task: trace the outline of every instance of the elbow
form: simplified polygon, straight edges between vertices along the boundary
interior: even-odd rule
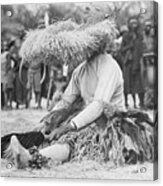
[[[104,109],[104,105],[105,105],[103,101],[97,100],[96,99],[93,103],[93,107],[95,108],[94,112],[96,109],[97,113],[95,113],[99,116],[103,113]]]

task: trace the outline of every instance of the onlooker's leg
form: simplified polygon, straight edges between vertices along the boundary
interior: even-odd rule
[[[7,83],[3,83],[3,87],[4,99],[4,109],[7,109],[8,105],[8,101],[7,88]]]
[[[26,108],[29,108],[30,106],[30,102],[32,98],[32,90],[33,78],[33,74],[29,71],[28,72],[27,88],[27,99]]]
[[[9,106],[12,110],[12,106],[13,94],[13,89],[11,88],[9,89],[8,90],[8,98],[9,102]]]
[[[132,94],[134,104],[134,108],[136,108],[136,95],[134,94]]]
[[[3,87],[3,83],[1,83],[1,108],[3,109],[5,105],[4,94]]]
[[[39,71],[35,72],[34,77],[34,88],[35,96],[36,108],[41,108],[41,83],[40,85],[41,77],[41,70],[37,70]]]
[[[142,109],[144,106],[144,92],[138,94],[139,98],[140,104],[139,104]]]
[[[124,94],[125,98],[125,106],[128,107],[129,106],[128,103],[128,94],[126,93]]]

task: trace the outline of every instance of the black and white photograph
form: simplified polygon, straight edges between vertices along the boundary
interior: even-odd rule
[[[153,1],[111,1],[97,2],[77,2],[18,4],[1,4],[1,177],[55,178],[114,180],[158,180],[158,174],[158,4]]]

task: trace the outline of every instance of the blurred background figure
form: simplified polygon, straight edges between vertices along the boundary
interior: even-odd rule
[[[25,83],[26,85],[27,81],[27,72],[28,68],[27,65],[23,65],[22,69],[21,70],[22,74],[21,72],[21,79],[20,81],[19,76],[19,71],[21,60],[21,58],[19,54],[19,51],[21,47],[23,41],[24,35],[23,33],[21,34],[17,38],[15,42],[15,47],[14,54],[13,54],[16,61],[14,68],[15,73],[14,90],[14,100],[16,103],[16,108],[18,109],[20,105],[24,105],[25,103],[26,109],[28,105],[27,102],[27,90],[25,86],[21,82],[21,80]]]
[[[156,98],[157,96],[157,79],[156,81],[157,75],[157,48],[156,50],[157,42],[156,31],[152,21],[148,20],[147,20],[144,25],[143,42],[143,53],[142,68],[142,77],[144,80],[144,86],[146,90],[145,96],[145,100],[146,108],[151,109],[155,108],[156,110],[157,104]]]
[[[66,87],[67,87],[68,82],[67,77],[67,73],[64,77],[63,72],[62,64],[61,66],[53,67],[51,67],[50,78],[50,83],[48,92],[47,101],[47,107],[48,111],[51,111],[54,107],[62,98],[62,96]],[[51,93],[52,93],[52,100],[50,104],[49,101]]]
[[[140,26],[137,17],[130,17],[128,21],[128,29],[129,31],[124,34],[123,37],[121,49],[121,54],[123,57],[123,65],[124,81],[124,85],[125,103],[127,108],[128,106],[128,94],[131,94],[133,98],[134,106],[135,107],[137,107],[136,102],[136,94],[138,94],[139,98],[140,107],[144,107],[144,90],[143,83],[141,77],[141,67],[140,63],[142,58],[143,52],[142,34],[140,31]]]
[[[40,107],[41,109],[41,82],[40,84],[41,78],[41,64],[36,62],[35,63],[33,62],[31,66],[28,69],[28,74],[27,87],[28,93],[27,98],[27,102],[28,106],[26,107],[30,107],[30,102],[32,98],[32,91],[34,91],[35,97],[35,108],[39,109]]]
[[[144,47],[144,54],[146,54],[153,53],[154,51],[154,43],[153,30],[153,26],[152,21],[149,20],[145,22],[144,27],[143,39]]]
[[[124,36],[128,34],[128,29],[127,25],[124,25],[120,28],[119,33],[120,33],[118,38],[117,38],[115,42],[116,42],[116,48],[113,52],[112,54],[114,58],[115,58],[122,70],[123,71],[124,64],[123,63],[123,52],[121,52],[121,48],[123,39],[124,38],[126,37]]]
[[[28,74],[27,87],[28,93],[27,97],[28,107],[30,107],[30,102],[32,98],[32,90],[34,91],[35,97],[35,108],[37,109],[41,109],[41,77],[42,67],[41,63],[40,63],[36,61],[32,62],[28,69]],[[37,29],[41,29],[45,28],[45,25],[44,20],[39,20]]]
[[[13,96],[14,82],[15,74],[14,76],[14,71],[13,69],[15,60],[12,55],[12,54],[14,47],[15,41],[11,41],[8,43],[5,41],[3,44],[3,51],[1,55],[1,89],[3,93],[3,96],[2,109],[6,109],[10,108],[11,110],[12,106]]]
[[[142,68],[142,72],[144,81],[144,85],[148,84],[147,79],[147,66],[149,67],[150,64],[154,64],[155,58],[155,48],[154,50],[155,43],[155,39],[153,30],[154,30],[152,22],[149,20],[147,20],[144,25],[143,42],[143,55]]]

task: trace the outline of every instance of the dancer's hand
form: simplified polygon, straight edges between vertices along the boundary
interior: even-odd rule
[[[57,140],[63,135],[70,131],[73,131],[74,130],[73,126],[69,123],[67,124],[62,126],[58,128],[53,131],[48,135],[45,134],[44,136],[46,137],[44,138],[50,142],[54,140]]]
[[[48,135],[44,134],[45,139],[50,142],[54,140],[58,140],[63,134],[63,131],[62,130],[58,128],[59,129],[56,129],[53,131]]]

